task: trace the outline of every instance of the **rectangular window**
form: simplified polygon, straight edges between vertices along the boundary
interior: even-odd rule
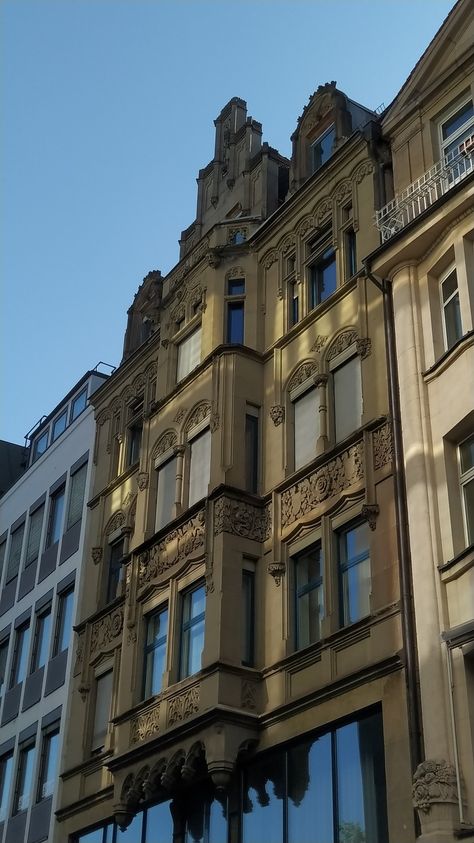
[[[0,643],[0,699],[3,693],[6,679],[7,660],[8,654],[9,640],[7,639]]]
[[[32,462],[35,462],[46,451],[48,444],[48,430],[47,430],[38,437],[38,438],[34,440],[33,447],[33,453]]]
[[[0,823],[4,823],[7,817],[12,780],[13,766],[13,752],[0,758]]]
[[[25,567],[33,563],[38,557],[40,549],[41,537],[44,514],[44,505],[42,505],[30,515],[28,530],[28,535],[25,562]]]
[[[108,603],[114,600],[119,595],[119,587],[122,581],[123,573],[123,567],[122,563],[124,548],[124,542],[121,540],[110,545],[109,548],[108,574],[107,583],[106,602]]]
[[[321,544],[318,543],[296,556],[294,560],[295,590],[295,615],[296,627],[295,631],[296,649],[300,649],[321,640],[321,624],[324,614],[323,573],[323,558]]]
[[[200,364],[201,358],[201,326],[200,326],[178,344],[177,351],[177,383],[183,379],[194,369]]]
[[[249,666],[254,666],[254,638],[255,616],[255,572],[252,570],[244,569],[242,572],[242,664]]]
[[[82,519],[87,473],[87,463],[84,463],[71,477],[69,491],[69,498],[66,525],[66,531],[71,528]]]
[[[182,612],[181,645],[180,674],[180,680],[201,670],[201,660],[204,643],[205,615],[205,589],[203,585],[183,595]]]
[[[163,675],[166,665],[166,656],[168,625],[168,608],[156,611],[147,618],[147,631],[145,651],[144,684],[144,700],[156,694],[160,693],[163,683]]]
[[[291,327],[299,322],[299,285],[294,279],[293,281],[288,282],[289,314],[289,327]]]
[[[335,126],[332,125],[319,137],[311,144],[311,172],[314,173],[332,156],[335,137]]]
[[[16,629],[14,643],[13,657],[12,661],[9,686],[11,688],[24,681],[26,677],[27,671],[30,636],[30,628],[29,621]]]
[[[247,491],[256,494],[258,490],[259,458],[259,426],[258,409],[253,412],[247,412],[245,418],[245,487]],[[251,410],[254,408],[247,408]]]
[[[129,422],[127,434],[127,466],[131,466],[139,461],[143,427],[143,411],[144,405],[143,396],[134,401],[129,408]]]
[[[177,459],[174,457],[161,465],[157,471],[157,504],[155,530],[159,530],[171,521],[173,517],[176,492]]]
[[[353,228],[350,228],[345,231],[344,236],[345,257],[346,269],[346,278],[351,278],[356,273],[357,269],[356,242],[356,234]]]
[[[211,433],[209,427],[191,440],[190,455],[189,503],[190,506],[199,500],[207,496],[210,478],[211,444]]]
[[[371,572],[369,546],[369,525],[365,522],[340,532],[338,536],[340,595],[340,620],[343,627],[370,615]]]
[[[0,586],[1,584],[5,560],[6,550],[6,539],[0,543]]]
[[[334,401],[335,437],[337,443],[342,440],[361,426],[362,408],[362,392],[360,358],[355,356],[333,371]]]
[[[96,752],[101,750],[104,746],[109,724],[112,698],[113,676],[113,671],[110,670],[98,677],[96,681],[95,706],[94,715],[92,741],[92,751]]]
[[[34,743],[22,748],[19,754],[16,784],[13,811],[13,815],[27,810],[30,804],[32,787],[35,749]]]
[[[442,153],[445,158],[448,165],[452,163],[461,152],[460,148],[463,142],[473,134],[474,130],[474,109],[472,100],[469,100],[454,112],[441,126]]]
[[[52,796],[57,778],[57,769],[59,749],[59,726],[43,734],[42,743],[42,751],[38,784],[37,801],[39,802]]]
[[[315,458],[317,441],[319,436],[319,409],[318,392],[316,388],[312,388],[297,398],[293,401],[294,413],[294,448],[295,470],[306,464],[310,461]]]
[[[31,668],[32,673],[44,666],[48,659],[50,645],[51,627],[51,618],[52,608],[49,606],[36,615],[32,657]]]
[[[50,506],[48,528],[46,539],[46,548],[48,548],[59,541],[61,534],[63,516],[65,493],[65,486],[63,485],[55,492],[50,497]]]
[[[53,651],[53,657],[68,649],[70,643],[73,624],[74,590],[70,589],[59,594],[58,599],[56,622],[55,637]]]
[[[227,343],[232,344],[244,344],[244,302],[241,301],[237,302],[227,302]]]
[[[63,433],[66,428],[67,424],[67,407],[55,421],[54,420],[52,431],[52,443]]]
[[[441,281],[441,296],[443,329],[445,349],[448,350],[462,337],[462,328],[458,285],[456,269],[452,269]]]
[[[462,495],[464,515],[466,531],[467,545],[474,544],[474,435],[460,445],[459,449],[460,463],[460,479]]]
[[[24,523],[11,533],[10,542],[10,548],[9,552],[6,576],[6,583],[8,583],[18,575],[22,551],[24,531],[25,527]]]
[[[71,423],[82,413],[86,406],[87,402],[87,386],[75,397],[72,403],[71,410],[71,417],[70,421]]]
[[[334,249],[329,245],[315,263],[311,264],[309,268],[310,274],[310,286],[309,291],[310,309],[315,308],[329,297],[336,289],[336,261]]]

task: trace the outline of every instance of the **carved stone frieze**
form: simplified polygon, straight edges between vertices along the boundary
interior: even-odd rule
[[[272,518],[273,508],[272,501],[269,501],[265,507],[264,514],[264,536],[265,540],[270,539],[272,534]]]
[[[123,629],[124,615],[123,607],[118,607],[92,624],[90,643],[90,651],[91,657],[95,653],[107,648],[113,641],[119,637]]]
[[[328,337],[323,335],[318,335],[315,341],[310,350],[315,351],[319,353],[327,342]]]
[[[222,496],[214,503],[214,535],[225,532],[261,542],[265,541],[267,534],[267,514],[266,510],[243,501],[236,500]]]
[[[449,803],[458,804],[458,798],[455,767],[444,759],[426,760],[418,766],[413,778],[413,806],[426,814],[432,809],[434,803]]]
[[[316,226],[316,220],[311,216],[305,218],[299,226],[298,233],[301,238],[305,238],[309,232],[314,230]]]
[[[327,361],[329,361],[336,356],[344,351],[359,339],[356,330],[351,329],[343,332],[337,336],[328,349],[326,356]]]
[[[178,438],[176,432],[172,430],[169,430],[162,434],[153,450],[152,455],[154,458],[161,455],[171,448],[177,444]]]
[[[126,517],[123,511],[120,510],[113,514],[107,523],[105,530],[105,535],[107,536],[119,529],[125,526],[126,522]]]
[[[186,414],[186,408],[180,408],[177,412],[175,416],[174,421],[175,423],[180,424],[183,420]]]
[[[205,520],[205,513],[202,509],[190,519],[173,530],[154,546],[140,556],[139,571],[139,583],[140,587],[148,582],[161,576],[168,570],[177,564],[185,560],[194,554],[204,550]]]
[[[299,366],[290,379],[288,385],[288,390],[290,392],[306,380],[313,374],[317,372],[319,368],[316,361],[307,361]]]
[[[100,546],[97,546],[93,547],[91,552],[92,560],[95,565],[100,563],[102,561],[103,553],[103,548]]]
[[[285,256],[293,250],[294,250],[296,243],[296,238],[292,235],[288,235],[284,240],[280,247],[282,255]]]
[[[281,498],[281,522],[283,529],[313,510],[316,506],[362,480],[364,475],[364,450],[363,443],[359,442],[348,449],[282,493]]]
[[[374,172],[374,164],[368,160],[357,167],[353,175],[353,180],[358,184],[360,184],[364,178]]]
[[[280,405],[273,405],[270,409],[270,416],[275,426],[278,426],[284,422],[285,418],[285,410],[284,406]]]
[[[357,354],[363,359],[369,355],[371,351],[371,338],[360,338],[356,340],[356,344]]]
[[[149,480],[149,476],[148,472],[139,472],[137,480],[137,484],[140,491],[144,491],[147,488]]]
[[[241,707],[251,711],[255,711],[257,707],[256,698],[256,683],[247,680],[243,680],[241,690]]]
[[[193,427],[200,423],[210,415],[211,411],[211,403],[208,401],[201,401],[192,411],[187,420],[186,425],[186,431],[188,431]]]
[[[84,655],[85,635],[84,631],[77,634],[77,641],[75,662],[74,666],[73,675],[76,676],[81,672],[82,668]]]
[[[393,447],[391,426],[389,422],[387,422],[381,427],[373,432],[373,442],[374,464],[375,469],[379,469],[392,461]]]
[[[279,260],[279,256],[277,250],[273,249],[264,256],[263,261],[263,265],[265,269],[269,269],[273,264]]]
[[[171,273],[167,277],[170,283],[170,289],[176,289],[176,288],[191,269],[205,256],[209,249],[209,237],[204,237],[188,254],[185,261],[178,266],[175,271]]]
[[[325,198],[320,202],[315,210],[315,217],[317,225],[320,225],[326,217],[328,217],[332,212],[332,202],[330,198]]]
[[[200,685],[195,685],[178,695],[170,699],[168,705],[168,727],[185,720],[191,716],[199,710],[200,694]]]
[[[348,198],[352,197],[352,184],[350,180],[345,180],[338,185],[334,194],[334,197],[337,203],[340,204],[344,202]]]
[[[226,279],[235,279],[235,278],[239,279],[245,277],[245,273],[244,269],[240,266],[235,266],[229,270],[226,274]]]
[[[158,705],[132,719],[130,723],[130,743],[133,744],[143,741],[159,732],[159,725],[160,705]]]

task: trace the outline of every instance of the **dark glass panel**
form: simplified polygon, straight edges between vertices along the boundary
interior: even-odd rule
[[[285,785],[285,760],[284,753],[269,757],[250,766],[244,775],[243,798],[242,831],[242,843],[284,843],[284,807]]]
[[[288,843],[334,843],[331,734],[327,734],[312,742],[307,742],[291,748],[288,753]]]
[[[146,828],[145,843],[170,843],[173,839],[173,821],[170,809],[170,802],[167,801],[156,805],[146,811]]]

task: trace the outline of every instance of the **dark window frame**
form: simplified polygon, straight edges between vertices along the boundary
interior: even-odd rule
[[[205,635],[206,596],[204,583],[200,581],[194,584],[180,594],[181,607],[180,618],[180,635],[179,658],[179,681],[194,675],[190,670],[190,657],[191,649],[189,646],[189,634],[192,629],[202,623],[204,636]],[[202,589],[204,596],[204,611],[195,617],[185,619],[185,614],[190,615],[192,604],[192,595],[196,593]],[[189,600],[189,611],[187,611],[187,603]]]
[[[64,481],[49,497],[49,504],[48,523],[45,542],[45,549],[48,549],[60,541],[62,534],[62,529],[64,525],[64,517],[66,485]],[[54,542],[53,539],[56,531],[55,529],[57,514],[58,503],[62,499],[61,509],[57,525],[58,537]]]
[[[57,736],[58,741],[56,759],[56,773],[57,773],[59,758],[59,748],[60,722],[56,722],[43,729],[41,733],[41,751],[38,772],[35,803],[37,804],[52,796],[54,792],[42,795],[42,790],[49,780],[45,779],[45,774],[49,766],[49,760],[50,756],[47,750],[51,745],[51,740]]]
[[[147,692],[147,688],[149,676],[148,667],[148,656],[164,645],[164,650],[165,654],[164,659],[166,665],[168,643],[169,621],[169,605],[165,603],[156,608],[146,616],[145,642],[144,653],[143,677],[142,686],[142,699],[144,700],[161,693],[162,684],[160,690],[149,694]],[[148,634],[150,626],[154,618],[167,613],[166,632],[150,644],[148,642]],[[152,668],[154,664],[154,657],[153,655]]]
[[[35,751],[36,745],[35,737],[20,745],[18,752],[17,763],[12,811],[12,816],[16,816],[21,813],[27,812],[32,803],[34,767],[34,758],[33,761],[33,769],[31,775],[31,779],[30,790],[28,794],[23,794],[28,796],[28,804],[24,807],[19,806],[21,780],[23,775],[23,759],[27,758],[26,763],[28,765],[28,754]],[[26,773],[26,768],[24,772]]]

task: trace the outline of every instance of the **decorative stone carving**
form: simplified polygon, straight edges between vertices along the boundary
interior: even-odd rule
[[[282,562],[275,561],[269,563],[267,567],[268,573],[274,578],[276,586],[280,586],[282,577],[286,571],[286,565]]]
[[[357,354],[363,359],[367,357],[370,353],[371,349],[371,338],[360,338],[356,340],[356,344]]]
[[[455,767],[444,759],[426,760],[418,766],[413,778],[413,806],[426,814],[431,810],[434,803],[449,803],[458,804],[458,799]]]
[[[241,690],[241,707],[248,710],[255,711],[257,707],[256,698],[256,685],[254,682],[250,682],[246,680],[243,680]]]
[[[178,438],[176,432],[172,430],[169,430],[162,434],[153,450],[152,454],[153,458],[158,457],[177,444]]]
[[[343,203],[347,198],[352,198],[352,184],[350,180],[346,180],[339,184],[338,185],[334,194],[335,201],[339,204]]]
[[[126,522],[126,517],[124,511],[119,510],[113,514],[107,523],[105,530],[105,535],[107,536],[119,529],[125,526]]]
[[[325,218],[332,214],[332,202],[330,198],[325,198],[320,202],[315,211],[316,222],[318,226],[322,223]]]
[[[140,556],[139,563],[139,583],[140,587],[148,582],[161,576],[172,567],[185,560],[192,555],[204,550],[205,518],[204,510],[201,510],[190,519],[166,535],[162,540]]]
[[[169,345],[169,340],[165,338],[161,342],[161,346],[165,349],[167,349]]]
[[[175,423],[180,424],[183,420],[186,414],[186,408],[180,408],[176,414],[174,421]]]
[[[328,338],[327,336],[319,335],[318,335],[313,345],[310,350],[311,351],[315,351],[319,353],[322,349],[326,343]]]
[[[80,695],[83,702],[85,702],[87,698],[87,696],[90,691],[90,685],[86,684],[81,684],[78,689],[78,691]]]
[[[266,520],[267,516],[266,510],[242,501],[221,497],[214,503],[214,535],[224,532],[248,538],[262,543],[266,538],[267,528]]]
[[[314,230],[315,226],[315,221],[313,216],[306,217],[300,224],[298,231],[300,237],[304,239],[308,235],[310,231]]]
[[[265,540],[270,539],[272,534],[272,516],[273,508],[272,501],[269,501],[265,507],[264,514],[264,536]]]
[[[187,420],[185,428],[186,432],[201,422],[209,416],[211,412],[211,405],[209,401],[203,401],[196,406],[192,411]]]
[[[126,495],[122,502],[122,506],[124,510],[130,507],[130,505],[134,499],[134,495],[130,490]]]
[[[200,690],[199,685],[194,685],[181,694],[169,700],[168,711],[168,727],[187,719],[199,710]]]
[[[367,504],[364,504],[361,511],[361,517],[369,523],[369,527],[373,532],[376,528],[376,520],[379,513],[379,506],[376,504],[371,505]]]
[[[206,595],[207,595],[214,592],[213,570],[208,570],[210,571],[206,572],[205,579],[205,591]]]
[[[73,674],[74,676],[78,675],[81,671],[82,667],[84,654],[85,634],[86,633],[82,632],[77,634],[77,642],[75,662],[74,667]]]
[[[270,416],[275,426],[278,426],[284,422],[285,418],[285,410],[284,406],[280,405],[273,405],[270,409]]]
[[[129,627],[127,631],[127,644],[129,645],[133,645],[137,640],[137,635],[135,626],[134,625],[130,627]]]
[[[392,454],[393,452],[391,424],[387,422],[380,428],[374,431],[373,436],[373,442],[374,464],[375,469],[379,469],[392,461]]]
[[[279,260],[279,256],[277,250],[273,249],[264,256],[263,261],[263,265],[265,269],[269,269],[273,264]]]
[[[318,364],[314,361],[307,361],[299,366],[290,379],[287,387],[290,392],[306,380],[319,369]]]
[[[210,423],[210,427],[211,433],[213,433],[219,428],[220,422],[220,417],[218,412],[215,406],[214,406],[211,413]]]
[[[124,620],[124,614],[123,607],[118,607],[108,614],[101,618],[93,624],[91,629],[90,650],[91,656],[96,652],[106,648],[121,634]]]
[[[336,337],[331,344],[326,355],[326,360],[329,361],[336,356],[344,351],[359,339],[356,330],[352,329],[343,332]]]
[[[314,376],[314,384],[316,387],[325,386],[327,386],[326,385],[328,381],[328,375],[325,373],[319,373]]]
[[[143,741],[159,732],[159,721],[160,707],[159,704],[151,709],[139,715],[131,720],[130,727],[130,743],[133,744]]]
[[[245,273],[244,269],[240,266],[236,266],[232,268],[226,273],[226,279],[244,278],[245,277]]]
[[[103,548],[100,546],[96,546],[92,548],[91,556],[92,554],[92,560],[95,565],[99,564],[102,560],[103,554]]]
[[[296,241],[294,235],[288,235],[284,240],[280,247],[282,255],[285,256],[295,248]]]
[[[139,472],[137,480],[137,484],[140,491],[144,491],[147,488],[149,480],[149,476],[148,472]]]
[[[208,265],[212,268],[217,268],[220,264],[221,258],[218,252],[214,250],[210,250],[207,254]],[[217,197],[213,197],[215,198],[217,205]]]
[[[360,184],[364,178],[374,172],[374,164],[368,160],[357,167],[353,175],[353,180],[358,184]]]
[[[237,227],[230,227],[228,231],[228,244],[235,244],[236,238],[240,235],[242,238],[242,242],[246,240],[248,236],[248,228],[245,226],[239,226]],[[232,181],[232,187],[233,185],[233,179]],[[227,183],[229,184],[229,180]]]
[[[364,475],[364,444],[360,442],[352,446],[311,474],[282,493],[281,498],[281,522],[283,529],[298,519],[303,517],[321,503],[362,480]]]

